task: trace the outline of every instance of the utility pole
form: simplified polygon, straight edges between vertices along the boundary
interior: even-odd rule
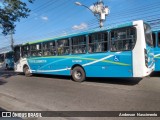
[[[103,23],[106,19],[106,17],[109,13],[109,9],[108,6],[105,6],[102,0],[101,0],[98,2],[94,3],[93,8],[92,6],[92,10],[95,14],[95,17],[96,15],[99,19],[99,23],[100,25],[98,26],[103,27]]]
[[[85,5],[84,5],[79,2],[75,2],[76,5],[83,6],[90,10],[94,15],[95,17],[96,15],[97,20],[98,18],[100,28],[103,27],[103,23],[106,19],[106,15],[107,17],[110,12],[109,8],[107,7],[109,6],[105,6],[102,0],[99,0],[99,2],[94,3],[90,8]]]
[[[14,44],[13,33],[12,30],[10,35],[11,39],[11,48],[13,51]]]
[[[11,45],[11,49],[13,52],[14,43],[13,34],[13,30],[10,31],[10,36],[11,42],[10,40],[11,44],[9,45]],[[2,24],[0,24],[0,29],[2,26]],[[7,22],[6,24],[8,24]]]

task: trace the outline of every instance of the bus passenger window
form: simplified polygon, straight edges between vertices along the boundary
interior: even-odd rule
[[[108,45],[108,37],[107,32],[100,32],[98,33],[94,33],[90,35],[89,36],[89,47],[88,52],[90,53],[103,52],[107,51],[108,47],[107,49]]]
[[[56,55],[56,54],[55,50],[56,52],[55,47],[55,41],[50,41],[52,42],[45,42],[42,44],[43,48],[43,55],[46,56],[52,56]]]
[[[58,40],[57,43],[57,54],[60,55],[66,55],[70,53],[69,44],[69,40],[68,39],[64,39],[62,40]]]
[[[41,43],[36,44],[30,45],[31,56],[42,56],[42,50],[41,52],[42,46],[41,48]]]
[[[113,42],[111,46],[111,51],[116,51],[116,46]]]
[[[71,44],[72,48],[72,54],[81,54],[86,53],[86,36],[76,36],[78,37],[73,37],[72,40],[72,46]]]
[[[30,52],[29,45],[24,45],[26,46],[22,46],[22,57],[24,57],[25,58],[30,56]]]
[[[55,41],[51,41],[53,42],[49,42],[49,53],[51,56],[55,56],[56,54],[56,52]]]
[[[136,41],[136,35],[135,28],[131,27],[132,28],[124,28],[116,29],[111,31],[111,39],[110,37],[111,41],[111,48],[110,46],[111,49],[109,50],[114,51],[125,51],[132,50],[134,48]]]
[[[50,51],[49,47],[49,43],[48,42],[44,42],[46,43],[43,43],[42,47],[43,45],[43,55],[45,56],[49,56],[50,54],[49,49]]]

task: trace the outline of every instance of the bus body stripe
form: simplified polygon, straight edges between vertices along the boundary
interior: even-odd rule
[[[160,58],[160,54],[156,54],[155,56],[154,54],[154,58]]]
[[[95,63],[100,62],[106,59],[113,57],[115,55],[110,55],[108,56],[95,61],[87,63],[81,66],[87,66]]]
[[[95,61],[87,63],[82,65],[83,67],[87,66],[100,62],[108,62],[114,64],[116,64],[124,66],[130,66],[128,64],[122,63],[118,63],[106,60],[107,59],[112,57],[115,55],[111,55],[107,56],[98,60],[96,59],[89,58],[89,59],[87,57],[87,60],[91,60],[95,60]],[[40,68],[39,69],[39,70],[30,70],[33,72],[53,72],[64,71],[69,70],[72,68],[67,68],[55,70],[40,70],[40,69],[44,68],[44,66]],[[117,52],[115,53],[119,54],[122,52]],[[48,63],[50,64],[44,65],[46,66],[51,64],[53,63]],[[80,57],[75,57],[78,58]],[[81,58],[84,59],[86,58]]]

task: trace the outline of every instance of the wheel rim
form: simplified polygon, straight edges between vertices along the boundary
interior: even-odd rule
[[[82,77],[82,73],[79,71],[75,71],[75,78],[77,79],[81,79]]]

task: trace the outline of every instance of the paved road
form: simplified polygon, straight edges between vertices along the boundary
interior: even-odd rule
[[[0,105],[1,109],[12,110],[19,110],[26,111],[30,110],[51,111],[145,111],[160,111],[160,73],[157,73],[151,77],[147,77],[143,79],[115,79],[107,78],[103,79],[97,78],[91,78],[86,81],[82,83],[78,83],[71,81],[69,77],[46,76],[38,75],[30,77],[25,77],[22,75],[18,75],[12,71],[0,70]]]

